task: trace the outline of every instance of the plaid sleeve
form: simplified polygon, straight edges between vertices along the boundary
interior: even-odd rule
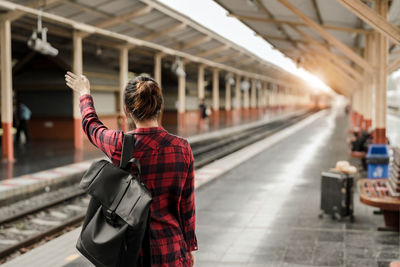
[[[100,149],[114,162],[113,155],[116,150],[121,150],[122,142],[122,131],[109,130],[99,119],[96,113],[92,96],[88,94],[80,96],[80,109],[82,117],[82,124],[83,130],[92,144],[93,144]]]
[[[195,233],[196,216],[195,215],[195,193],[194,189],[195,187],[194,180],[195,182],[194,175],[194,164],[193,166],[194,161],[192,152],[189,146],[189,150],[190,158],[189,163],[188,174],[182,191],[182,195],[180,204],[181,214],[181,219],[183,223],[183,230],[186,243],[189,251],[193,251],[198,249],[197,240]]]

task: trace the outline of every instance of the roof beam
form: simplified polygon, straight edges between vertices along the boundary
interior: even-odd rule
[[[94,25],[95,26],[101,28],[108,28],[113,26],[119,23],[123,23],[128,21],[129,20],[139,16],[144,15],[150,12],[153,8],[149,6],[142,7],[144,8],[139,9],[134,12],[129,11],[119,16],[112,16],[101,22]],[[89,33],[82,33],[80,37],[85,38],[91,34]]]
[[[292,42],[301,43],[307,43],[307,41],[299,39],[289,39],[285,37],[273,36],[266,35],[256,34],[258,36],[262,37],[262,38],[274,41]]]
[[[400,28],[390,23],[383,17],[375,11],[370,8],[358,0],[337,0],[337,1],[372,27],[379,32],[392,40],[397,44],[400,44]]]
[[[277,41],[290,42],[289,40],[283,37],[273,36],[264,35],[256,34],[256,35],[268,40],[275,41],[273,40]],[[294,41],[298,43],[309,43],[309,41],[301,39],[291,39]],[[360,49],[362,48],[353,46],[352,49],[357,50],[362,50]],[[292,50],[294,49],[284,49],[278,48],[282,51],[287,51]],[[325,44],[320,44],[323,45],[325,48]],[[330,46],[329,43],[328,46]]]
[[[388,64],[387,69],[387,71],[388,75],[400,68],[400,58],[397,59]]]
[[[83,2],[78,3],[74,1],[66,0],[57,0],[64,4],[68,6],[76,8],[76,9],[100,16],[106,18],[110,18],[113,17],[109,15],[102,11],[100,11],[96,9],[91,6],[81,3]]]
[[[333,53],[328,49],[317,41],[315,40],[303,31],[301,30],[297,27],[292,27],[296,32],[304,38],[311,44],[318,48],[322,53],[323,55],[327,57],[338,65],[348,73],[358,80],[362,80],[363,77],[362,77],[360,73],[346,63],[341,60],[338,56]]]
[[[227,45],[221,45],[223,46],[219,46],[213,49],[208,50],[197,54],[195,56],[201,57],[205,57],[215,54],[224,50],[228,49],[230,47]]]
[[[89,5],[85,4],[82,2],[76,3],[78,2],[74,2],[67,0],[57,0],[64,4],[89,13],[92,14],[102,17],[105,19],[111,19],[114,17],[106,13],[98,10]],[[126,25],[130,28],[141,31],[145,34],[149,34],[154,32],[154,31],[144,26],[135,23],[131,21],[123,21],[120,23]],[[87,32],[83,32],[82,34],[81,32],[82,37],[86,37],[91,34]],[[165,38],[171,41],[175,42],[178,41],[174,38],[171,38],[167,36]],[[91,25],[95,23],[85,23]]]
[[[184,29],[187,25],[183,23],[178,23],[178,24],[170,26],[164,29],[160,29],[160,31],[152,33],[142,37],[140,37],[140,39],[148,41],[150,40],[164,36],[172,32]]]
[[[153,8],[154,7],[149,6],[145,6],[145,7],[138,9],[133,12],[129,11],[121,15],[115,16],[114,16],[99,23],[94,26],[98,27],[103,28],[108,28],[113,26],[119,23],[132,19],[136,17],[142,16],[151,12]]]
[[[249,20],[262,22],[279,24],[283,24],[299,26],[310,26],[306,23],[287,20],[282,20],[266,18],[256,17],[251,16],[241,15],[228,14],[228,16],[238,18],[236,19],[245,20]],[[353,33],[366,34],[370,32],[369,30],[357,28],[342,27],[338,26],[328,25],[325,24],[320,26],[323,28],[329,30],[341,31],[346,32]]]
[[[324,24],[323,21],[320,11],[317,0],[312,0],[312,4],[316,14],[318,22],[321,26]],[[328,46],[328,43],[325,39],[324,41],[326,45],[327,44]]]
[[[269,18],[274,19],[275,19],[274,15],[270,12],[261,0],[256,0],[256,3],[258,6]],[[291,44],[295,47],[297,47],[297,43],[293,41],[291,37],[287,32],[280,24],[276,24],[278,30],[284,34]]]
[[[50,5],[60,0],[33,0],[26,4],[23,4],[31,8],[35,8],[36,9],[41,7],[45,7]],[[21,17],[24,13],[20,11],[12,11],[5,14],[5,15],[1,17],[4,20],[10,20],[11,22]]]
[[[312,0],[312,4],[316,14],[318,21],[318,22],[321,26],[323,23],[322,16],[321,16],[317,1],[316,0]]]
[[[238,54],[238,52],[236,51],[233,52],[226,55],[221,56],[217,58],[214,58],[213,61],[216,62],[221,63],[233,58],[234,58],[234,56]],[[239,53],[240,54],[240,51]]]
[[[371,65],[346,45],[337,39],[329,33],[323,29],[320,25],[315,22],[302,12],[286,0],[277,0],[282,4],[298,17],[304,21],[310,27],[321,36],[340,50],[354,62],[362,67],[369,72],[372,73],[373,69]]]
[[[356,36],[354,38],[353,46],[358,48],[360,49],[361,34],[360,36],[360,34],[356,34]],[[364,23],[361,19],[357,18],[357,26],[358,28],[362,28]]]
[[[179,44],[173,47],[174,49],[178,49],[183,50],[191,48],[195,46],[197,46],[203,43],[207,42],[211,40],[211,37],[209,36],[202,36],[200,37],[184,43],[183,44]]]
[[[249,56],[245,55],[245,58],[241,59],[239,58],[235,58],[228,62],[234,63],[232,64],[238,63],[242,63],[240,64],[248,62],[255,61],[255,59]]]

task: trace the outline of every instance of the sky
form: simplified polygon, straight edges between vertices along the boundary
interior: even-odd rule
[[[198,23],[245,48],[263,59],[277,65],[286,70],[304,79],[309,82],[309,84],[317,90],[321,90],[327,92],[332,90],[327,86],[318,78],[305,70],[297,68],[294,62],[275,49],[267,42],[261,38],[255,35],[254,31],[252,30],[235,18],[229,17],[227,15],[227,11],[212,0],[157,0],[166,5],[191,18]],[[247,0],[242,2],[247,5]]]

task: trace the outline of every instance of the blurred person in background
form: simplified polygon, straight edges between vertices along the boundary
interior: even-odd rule
[[[32,114],[31,110],[24,104],[22,102],[18,102],[17,104],[16,111],[16,117],[17,121],[16,122],[17,128],[16,139],[16,143],[19,144],[21,140],[21,132],[23,132],[25,136],[26,143],[29,143],[30,139],[29,134],[28,124]]]

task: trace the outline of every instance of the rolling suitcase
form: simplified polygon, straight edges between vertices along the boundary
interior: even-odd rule
[[[322,211],[319,216],[321,219],[325,213],[339,220],[343,217],[350,216],[351,223],[354,221],[353,208],[353,176],[344,173],[333,171],[329,171],[321,173],[321,209]]]

